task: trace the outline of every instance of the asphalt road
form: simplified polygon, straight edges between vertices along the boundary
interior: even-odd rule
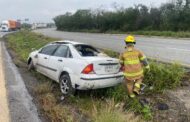
[[[148,57],[156,59],[167,62],[177,62],[187,66],[190,67],[190,39],[178,39],[172,38],[154,37],[136,36],[137,44],[137,48],[138,48],[145,52],[145,53]],[[96,34],[88,33],[68,32],[63,32],[57,31],[54,29],[41,29],[39,30],[35,30],[35,32],[41,33],[47,36],[58,38],[66,40],[73,40],[75,41],[87,43],[101,48],[111,49],[115,51],[120,52],[124,50],[124,41],[123,41],[126,35],[122,34]]]
[[[23,80],[17,68],[14,63],[13,63],[11,58],[7,51],[3,41],[1,39],[0,41],[0,87],[0,102],[0,119],[1,121],[3,117],[3,121],[0,122],[9,122],[7,121],[14,122],[40,122],[40,120],[38,116],[37,109],[34,103],[33,104],[33,99],[28,92],[25,85]],[[2,36],[7,33],[0,33],[0,36]],[[3,110],[4,111],[2,115],[1,112],[1,111]],[[3,77],[2,79],[2,75],[3,73]],[[7,108],[6,109],[2,109],[3,108]],[[3,94],[3,98],[2,96]]]

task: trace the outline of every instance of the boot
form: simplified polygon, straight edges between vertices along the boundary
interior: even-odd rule
[[[138,95],[140,94],[140,89],[141,91],[140,87],[140,84],[136,83],[135,82],[133,92]]]

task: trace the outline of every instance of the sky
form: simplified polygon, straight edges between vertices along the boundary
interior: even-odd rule
[[[117,5],[125,7],[131,7],[135,5],[136,4],[143,4],[148,6],[152,6],[156,7],[171,0],[0,0],[0,21],[5,20],[11,19],[15,19],[15,20],[19,19],[24,21],[24,19],[28,18],[30,23],[37,22],[53,22],[52,18],[53,18],[58,15],[63,14],[67,12],[74,12],[78,9],[91,9],[102,8],[110,10],[112,7],[113,9],[113,3],[117,3]]]

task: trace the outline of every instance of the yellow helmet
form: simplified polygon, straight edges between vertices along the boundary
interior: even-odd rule
[[[135,37],[130,35],[126,37],[125,40],[126,43],[134,43],[135,45],[136,41],[135,38],[133,38]]]

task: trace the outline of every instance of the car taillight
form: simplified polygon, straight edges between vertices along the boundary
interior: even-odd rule
[[[94,71],[93,64],[91,64],[87,65],[83,70],[82,73],[85,74],[94,74]]]

